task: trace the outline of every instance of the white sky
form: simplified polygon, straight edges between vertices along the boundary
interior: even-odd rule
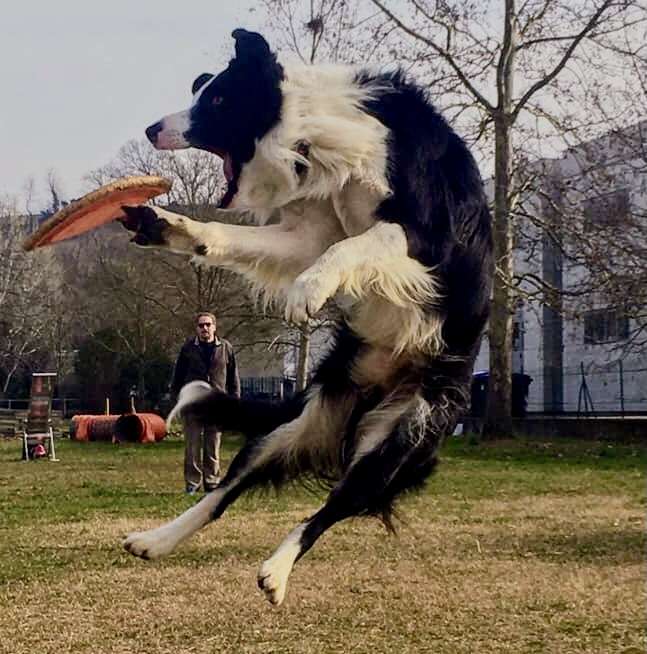
[[[40,208],[44,197],[45,179],[50,168],[55,171],[65,198],[77,197],[86,190],[82,181],[83,174],[110,161],[127,140],[142,137],[144,128],[167,113],[185,108],[190,98],[190,84],[200,72],[216,71],[233,56],[232,30],[239,26],[257,30],[263,14],[254,10],[253,0],[15,0],[3,4],[0,20],[0,195],[21,195],[27,178],[34,177],[38,193],[34,209]]]

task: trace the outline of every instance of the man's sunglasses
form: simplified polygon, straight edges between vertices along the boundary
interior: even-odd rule
[[[198,323],[198,327],[201,328],[208,328],[214,325],[212,324],[214,323]]]

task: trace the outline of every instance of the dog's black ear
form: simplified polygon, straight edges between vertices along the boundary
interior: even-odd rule
[[[251,32],[241,28],[233,31],[232,36],[236,42],[235,47],[236,57],[242,60],[257,60],[266,58],[272,55],[268,44],[264,38],[259,34],[255,32]]]
[[[207,73],[203,73],[196,78],[193,83],[191,88],[191,92],[193,95],[209,81],[214,77],[212,74]]]

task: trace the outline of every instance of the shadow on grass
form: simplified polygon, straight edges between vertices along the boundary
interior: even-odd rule
[[[519,557],[536,559],[554,562],[565,562],[587,564],[598,566],[608,566],[641,564],[644,560],[644,553],[647,539],[639,527],[626,526],[615,530],[605,527],[595,530],[570,534],[560,533],[549,534],[545,533],[534,533],[516,539],[510,551],[510,543],[500,540],[498,547],[495,543],[491,549],[497,558]]]
[[[580,439],[567,439],[511,438],[483,441],[466,436],[449,438],[442,451],[441,455],[473,460],[494,461],[514,461],[520,463],[529,463],[540,464],[544,463],[573,465],[574,464],[591,465],[604,469],[613,469],[625,466],[647,468],[647,442],[627,444],[604,441],[587,441]]]

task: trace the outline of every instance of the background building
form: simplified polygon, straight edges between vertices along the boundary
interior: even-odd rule
[[[514,319],[513,354],[513,371],[531,376],[527,410],[537,412],[647,412],[647,351],[641,338],[645,324],[644,286],[640,280],[644,275],[647,229],[647,120],[620,132],[611,133],[567,151],[562,158],[541,160],[526,169],[528,193],[518,202],[519,237],[515,245],[515,263],[521,291]],[[489,357],[487,338],[477,360],[477,370],[487,370]]]

